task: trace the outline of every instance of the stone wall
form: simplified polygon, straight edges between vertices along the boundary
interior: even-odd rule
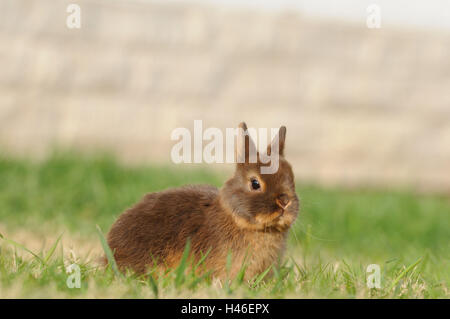
[[[402,186],[408,185],[425,190],[450,191],[450,34],[426,31],[386,28],[371,30],[362,25],[309,19],[293,12],[264,12],[182,4],[164,4],[145,1],[93,0],[89,1],[41,0],[1,0],[0,5],[0,145],[4,151],[36,156],[44,155],[57,144],[86,150],[99,148],[111,150],[124,160],[169,162],[171,145],[170,134],[175,127],[193,127],[194,119],[203,119],[205,127],[233,127],[244,119],[249,126],[268,127],[287,126],[287,154],[301,180],[326,184]],[[77,2],[82,11],[82,29],[66,28],[67,4]]]

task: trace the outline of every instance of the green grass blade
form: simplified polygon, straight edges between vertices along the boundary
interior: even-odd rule
[[[421,256],[418,260],[406,268],[394,281],[391,285],[389,289],[389,291],[391,291],[405,275],[409,272],[415,267],[422,261],[422,257]]]
[[[185,247],[180,263],[175,272],[175,286],[178,287],[184,282],[185,276],[185,271],[187,267],[187,263],[189,255],[190,249],[190,240],[188,239],[186,243]]]
[[[44,259],[44,263],[47,264],[47,263],[51,257],[54,253],[58,244],[60,241],[62,237],[63,233],[61,233],[51,248],[47,254]]]
[[[261,281],[262,281],[272,268],[272,265],[268,267],[263,273],[259,274],[255,281],[254,280],[253,287],[257,286]]]
[[[235,281],[239,284],[240,284],[244,281],[245,273],[247,269],[247,265],[245,260],[244,260],[238,273],[235,279]]]
[[[211,250],[211,248],[206,252],[207,253],[203,255],[194,267],[193,271],[195,271],[198,267],[202,265],[203,261],[204,262]]]
[[[0,238],[14,246],[23,250],[31,254],[32,255],[42,263],[45,264],[44,260],[36,254],[27,248],[23,245],[5,237],[1,234],[0,233]]]
[[[108,262],[116,276],[120,278],[122,277],[122,276],[119,270],[112,251],[107,243],[107,242],[99,226],[97,225],[96,224],[96,228],[101,244],[104,251],[108,260]]]
[[[189,286],[190,289],[194,289],[199,283],[211,275],[214,272],[211,270],[209,271],[208,271],[201,276],[199,276],[192,281]]]
[[[149,275],[149,280],[150,286],[155,297],[156,298],[158,298],[159,292],[158,286],[155,280],[152,275]]]

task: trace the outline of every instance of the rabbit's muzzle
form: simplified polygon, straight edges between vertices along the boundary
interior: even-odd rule
[[[283,211],[289,207],[289,206],[292,202],[288,195],[283,193],[278,196],[275,201],[276,203]]]

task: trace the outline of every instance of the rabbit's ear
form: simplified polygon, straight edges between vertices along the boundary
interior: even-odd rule
[[[267,148],[267,155],[271,155],[271,152],[273,148],[275,150],[278,149],[278,154],[282,156],[284,155],[284,150],[286,134],[286,128],[285,126],[281,126],[278,133],[274,138],[271,143]]]
[[[241,122],[238,127],[236,146],[235,150],[236,152],[236,157],[237,163],[245,163],[256,162],[257,152],[255,144],[250,136],[245,122]]]

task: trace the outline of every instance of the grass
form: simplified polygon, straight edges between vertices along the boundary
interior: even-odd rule
[[[161,298],[173,297],[216,298],[260,297],[267,298],[448,298],[450,278],[450,198],[436,195],[418,195],[411,191],[358,189],[352,190],[322,188],[298,183],[297,189],[301,200],[301,213],[290,234],[287,253],[281,267],[274,269],[274,276],[268,280],[263,274],[249,282],[244,282],[241,275],[221,283],[208,276],[198,276],[190,270],[189,261],[184,260],[179,267],[164,275],[140,277],[130,274],[117,274],[114,268],[101,268],[96,258],[103,254],[102,236],[122,211],[140,199],[145,193],[188,183],[207,183],[219,186],[224,182],[226,175],[208,170],[203,167],[171,167],[151,166],[127,167],[119,164],[110,156],[85,157],[70,153],[56,154],[41,162],[6,157],[0,158],[0,232],[3,236],[0,240],[0,298],[61,297],[89,298],[96,297]],[[81,271],[81,287],[70,289],[66,283],[68,276],[66,267],[77,262]],[[381,271],[381,288],[368,288],[366,282],[369,274],[366,270],[369,264],[379,264]]]

